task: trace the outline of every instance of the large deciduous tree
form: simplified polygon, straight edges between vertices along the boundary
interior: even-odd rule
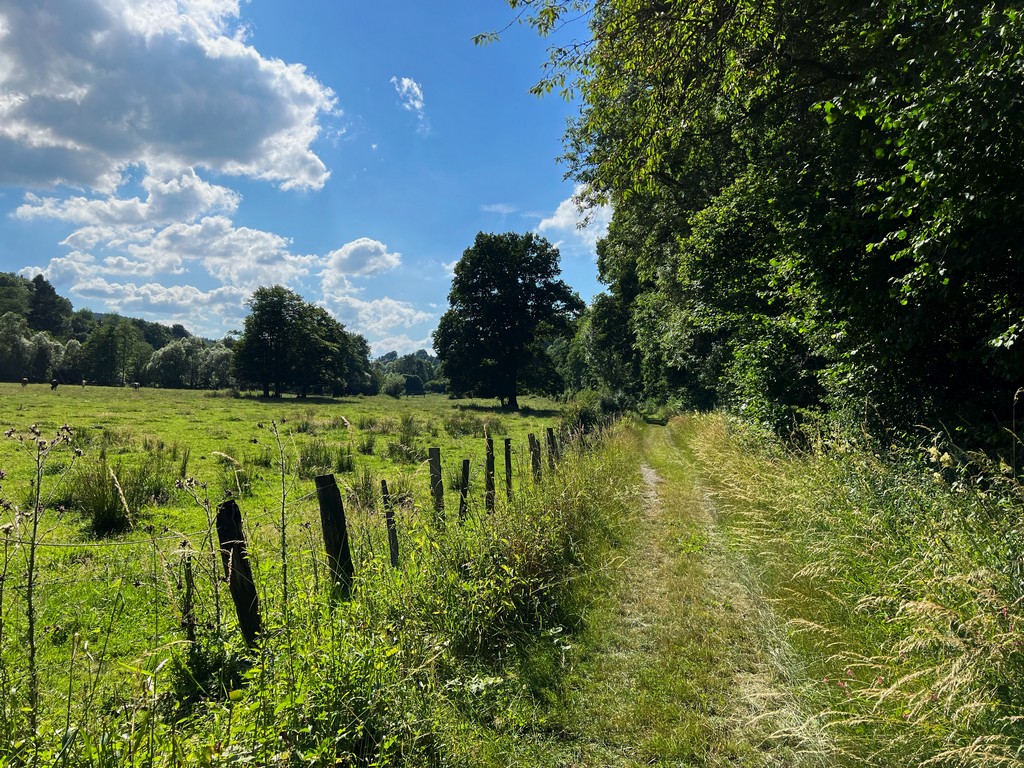
[[[556,373],[546,353],[546,345],[556,336],[566,330],[570,321],[583,311],[583,302],[560,277],[559,253],[547,240],[531,233],[523,234],[512,233],[496,234],[480,232],[456,265],[449,297],[450,308],[441,318],[434,336],[434,345],[452,393],[497,397],[503,406],[518,410],[518,394],[524,386],[543,390]]]
[[[242,334],[234,346],[233,369],[238,382],[258,384],[265,396],[280,396],[286,389],[293,389],[301,396],[305,396],[312,388],[323,387],[334,390],[343,388],[350,370],[365,367],[366,346],[359,338],[350,334],[322,308],[305,302],[298,294],[281,286],[259,287],[247,303],[251,311],[245,320]]]

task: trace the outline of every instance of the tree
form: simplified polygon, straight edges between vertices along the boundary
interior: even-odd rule
[[[343,325],[330,316],[323,308],[307,303],[296,293],[281,286],[259,287],[247,303],[252,313],[244,321],[243,332],[234,345],[233,371],[238,381],[259,384],[265,396],[279,397],[286,389],[295,389],[301,398],[314,388],[343,389],[350,370],[368,366],[368,349],[364,340],[346,332]]]
[[[128,320],[114,316],[109,316],[93,330],[84,346],[85,361],[90,381],[104,385],[121,386],[139,379],[154,349],[144,341],[140,330]]]
[[[16,381],[28,375],[29,343],[27,337],[29,333],[28,324],[23,316],[15,312],[7,312],[0,316],[0,378],[7,381]]]
[[[188,336],[179,338],[154,352],[146,367],[147,380],[162,387],[173,388],[195,388],[201,385],[201,368],[204,349],[202,341],[195,337]]]
[[[0,273],[0,316],[12,312],[23,317],[28,314],[32,286],[31,282],[13,273]]]
[[[256,383],[261,386],[264,398],[270,396],[272,390],[275,397],[279,397],[291,382],[292,368],[294,362],[293,345],[299,335],[303,300],[299,295],[281,286],[259,287],[247,302],[251,314],[245,319],[242,333],[235,345],[233,362],[235,375],[240,381]]]
[[[224,343],[220,342],[204,349],[201,356],[200,373],[200,386],[211,389],[216,389],[233,385],[234,380],[232,374],[232,365],[233,353]]]
[[[55,336],[65,336],[70,329],[72,306],[70,301],[58,295],[53,287],[42,275],[38,273],[31,282],[33,288],[29,297],[28,318],[29,326],[34,330],[48,332]]]
[[[453,393],[497,397],[503,406],[518,410],[518,394],[523,385],[543,389],[554,369],[546,353],[546,344],[567,330],[570,322],[583,311],[583,302],[559,276],[559,253],[546,239],[532,234],[497,234],[480,232],[457,264],[449,296],[450,308],[441,318],[433,339],[443,372]]]

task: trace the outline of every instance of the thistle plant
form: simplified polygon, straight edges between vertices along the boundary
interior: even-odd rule
[[[47,462],[53,452],[71,442],[74,436],[71,428],[66,424],[59,427],[52,438],[46,439],[37,425],[33,423],[25,433],[11,429],[4,433],[6,437],[17,441],[27,450],[34,454],[35,471],[29,501],[30,511],[16,511],[13,531],[26,545],[26,569],[25,604],[27,627],[28,659],[28,721],[31,732],[36,733],[40,703],[40,687],[37,663],[37,608],[36,604],[37,572],[36,564],[40,538],[39,528],[43,514],[74,462],[70,462],[46,494],[43,489],[43,479]],[[74,448],[74,457],[82,456],[81,449]]]

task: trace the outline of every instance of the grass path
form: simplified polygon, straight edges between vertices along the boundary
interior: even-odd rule
[[[785,640],[772,613],[749,586],[751,579],[742,559],[727,546],[726,535],[718,526],[715,505],[704,491],[681,429],[647,426],[644,435],[643,471],[647,494],[632,543],[627,547],[614,591],[594,622],[602,628],[596,653],[586,663],[575,686],[566,722],[573,735],[559,764],[567,766],[797,766],[818,764],[805,744],[786,735],[799,730],[802,719],[784,681],[794,663],[787,656]]]

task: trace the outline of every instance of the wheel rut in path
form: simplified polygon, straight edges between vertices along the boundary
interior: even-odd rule
[[[794,734],[806,732],[806,724],[785,681],[793,665],[779,622],[751,585],[757,584],[744,560],[728,547],[712,497],[702,488],[695,465],[684,446],[674,444],[670,429],[650,426],[645,430],[642,498],[634,532],[618,574],[610,603],[597,620],[606,622],[603,644],[588,662],[572,707],[573,728],[577,736],[573,757],[561,764],[584,766],[678,765],[683,766],[818,766],[814,747]]]

